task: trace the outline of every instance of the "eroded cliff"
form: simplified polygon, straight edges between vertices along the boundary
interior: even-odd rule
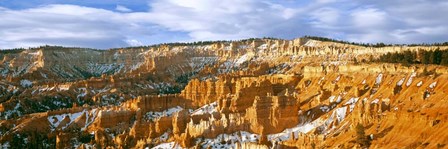
[[[83,148],[234,148],[357,148],[361,147],[380,148],[446,148],[448,140],[448,101],[448,71],[447,67],[434,65],[406,65],[368,62],[372,57],[376,58],[389,52],[418,51],[428,51],[448,48],[431,46],[421,47],[396,46],[376,48],[299,38],[295,40],[259,39],[228,42],[216,42],[194,45],[164,45],[142,48],[103,50],[50,47],[1,53],[0,74],[0,129],[2,147]]]

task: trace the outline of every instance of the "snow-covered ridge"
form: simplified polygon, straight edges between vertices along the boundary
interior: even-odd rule
[[[64,129],[72,123],[74,122],[74,120],[81,116],[81,114],[85,113],[85,111],[81,111],[83,112],[72,113],[64,114],[49,116],[47,118],[50,123],[52,131],[60,127],[63,129]],[[59,126],[62,121],[67,118],[68,117],[70,121],[66,124],[63,126]]]
[[[153,112],[151,111],[146,113],[145,116],[148,120],[153,120],[163,117],[169,117],[173,115],[175,113],[183,110],[184,109],[179,106],[171,108],[170,108],[161,112]]]
[[[237,148],[236,143],[256,142],[260,139],[260,135],[256,134],[252,134],[248,132],[244,131],[240,131],[230,134],[221,134],[219,135],[215,138],[212,139],[196,140],[204,143],[201,144],[202,149],[203,148],[205,148],[210,147],[214,149],[225,148]]]
[[[208,113],[211,114],[214,112],[217,112],[216,106],[217,108],[217,102],[215,102],[205,105],[198,109],[193,111],[192,114],[193,115],[200,115]]]

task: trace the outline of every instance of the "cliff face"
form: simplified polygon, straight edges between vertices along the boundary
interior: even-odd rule
[[[389,52],[433,50],[437,48],[444,49],[448,47],[391,47],[373,48],[300,38],[295,40],[283,40],[261,39],[230,42],[218,42],[201,45],[163,45],[144,48],[103,50],[51,47],[10,52],[0,52],[0,144],[4,147],[28,148],[32,146],[46,148],[153,148],[272,148],[357,148],[361,147],[380,148],[446,148],[448,140],[448,92],[448,70],[445,66],[425,65],[404,66],[396,64],[362,62]]]

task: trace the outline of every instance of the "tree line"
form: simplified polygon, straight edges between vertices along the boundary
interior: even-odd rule
[[[427,51],[423,50],[419,50],[418,52],[414,51],[410,51],[408,50],[400,53],[396,52],[392,53],[388,53],[379,57],[379,58],[373,60],[373,62],[377,62],[396,63],[400,63],[405,65],[410,64],[431,64],[448,66],[448,49],[442,50],[441,51],[438,47],[436,50]]]
[[[410,47],[421,46],[448,46],[448,42],[436,43],[429,43],[411,44],[386,44],[381,42],[379,43],[363,43],[351,42],[342,40],[338,40],[324,37],[314,36],[303,36],[306,38],[321,41],[325,41],[338,43],[355,45],[367,47],[379,47],[398,46],[406,46]]]

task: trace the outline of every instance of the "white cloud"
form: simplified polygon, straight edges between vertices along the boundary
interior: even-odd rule
[[[382,27],[384,26],[387,20],[386,15],[387,17],[387,13],[378,9],[372,8],[361,8],[354,10],[351,14],[353,23],[356,27],[365,28],[373,28]]]
[[[117,5],[115,9],[116,10],[122,12],[132,12],[132,10],[126,7],[121,5]]]
[[[70,46],[76,46],[100,48],[121,47],[130,45],[126,41],[134,36],[142,36],[149,33],[145,29],[151,26],[150,22],[138,21],[138,18],[130,18],[127,13],[120,13],[102,9],[92,8],[73,5],[48,5],[29,9],[19,10],[4,9],[0,11],[0,17],[2,20],[0,23],[0,44],[0,48],[30,47],[44,44]]]
[[[190,1],[176,0],[157,0],[149,6],[151,6],[150,18],[154,23],[173,31],[181,31],[186,32],[191,36],[193,40],[205,40],[232,39],[267,36],[273,36],[265,34],[280,25],[289,23],[297,14],[296,10],[277,4],[253,0],[231,0],[227,1],[217,0],[194,0]],[[294,27],[289,26],[291,30]],[[298,28],[300,26],[294,26]]]
[[[143,43],[137,40],[133,39],[129,40],[126,40],[126,43],[128,43],[128,45],[133,46],[142,46],[143,44]]]
[[[442,2],[438,0],[428,0],[431,2],[424,2],[420,0],[398,1],[383,0],[371,1],[352,1],[342,4],[345,0],[284,1],[262,0],[188,0],[155,0],[147,2],[150,8],[147,12],[136,12],[122,5],[116,5],[115,9],[110,10],[72,5],[42,5],[37,7],[17,10],[0,7],[0,48],[9,48],[35,46],[44,44],[101,48],[132,46],[147,44],[180,41],[205,40],[223,40],[270,36],[290,39],[304,35],[322,35],[335,38],[360,42],[410,43],[433,42],[439,42],[448,40],[443,34],[448,31],[448,8],[448,2]]]

